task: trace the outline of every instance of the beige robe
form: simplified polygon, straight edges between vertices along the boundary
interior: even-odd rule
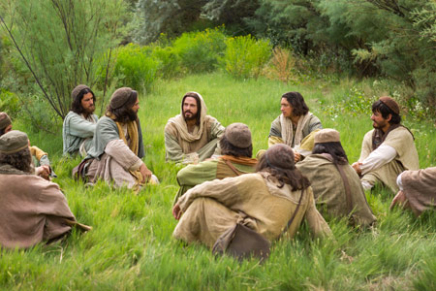
[[[219,236],[229,228],[240,222],[259,233],[271,241],[277,238],[287,224],[297,207],[302,190],[292,191],[287,184],[281,189],[277,187],[278,182],[269,173],[256,173],[206,182],[191,189],[178,199],[178,204],[183,214],[173,233],[174,237],[188,243],[195,242],[201,242],[211,248]],[[309,186],[305,192],[299,209],[292,224],[286,233],[289,238],[294,236],[303,219],[306,219],[310,227],[316,236],[329,235],[331,231],[326,222],[316,209],[313,196],[312,190]]]
[[[343,170],[350,186],[350,204],[352,211],[348,211],[347,197],[343,180],[335,164],[329,160],[330,155],[326,156],[322,154],[313,154],[308,156],[302,161],[296,164],[296,167],[310,180],[316,202],[317,207],[324,217],[328,216],[333,217],[349,217],[350,224],[354,226],[360,225],[367,226],[371,225],[376,219],[371,210],[367,202],[359,177],[353,168],[349,165],[339,165]]]
[[[57,184],[53,183],[34,175],[14,174],[0,174],[0,187],[1,191],[0,200],[0,246],[6,248],[26,248],[31,247],[40,242],[53,240],[62,236],[70,231],[71,226],[67,225],[65,219],[75,221],[75,218],[68,206],[67,201]]]
[[[362,177],[361,179],[367,181],[373,185],[378,182],[380,182],[391,189],[395,194],[399,189],[396,180],[397,176],[402,172],[406,170],[415,170],[419,169],[419,160],[413,137],[407,129],[401,126],[389,132],[388,135],[382,144],[390,146],[397,152],[397,156],[390,162],[377,169],[375,169]],[[359,161],[363,161],[373,151],[372,146],[372,142],[373,130],[372,130],[365,134],[362,144],[362,149]]]
[[[415,215],[419,216],[423,211],[436,207],[436,167],[435,167],[425,169],[416,171],[408,171],[404,172],[401,176],[403,191]]]
[[[183,103],[181,106],[181,110],[180,114],[168,120],[164,130],[166,157],[166,161],[171,161],[185,163],[196,163],[205,160],[215,154],[219,155],[220,153],[219,140],[223,134],[225,129],[214,117],[207,115],[207,109],[204,101],[202,97],[199,93],[196,93],[199,97],[201,104],[201,112],[198,112],[199,118],[199,123],[195,127],[193,132],[189,132],[186,122],[183,116]]]

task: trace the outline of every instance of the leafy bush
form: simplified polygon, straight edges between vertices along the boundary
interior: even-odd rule
[[[147,46],[141,46],[131,43],[126,46],[118,48],[115,53],[116,55],[116,62],[114,70],[114,78],[118,79],[118,87],[127,86],[139,91],[149,91],[155,81],[159,65],[158,61],[151,57],[151,48]]]
[[[196,73],[201,72],[209,72],[214,70],[217,66],[219,57],[223,55],[226,47],[225,43],[227,38],[219,27],[214,29],[206,29],[205,31],[199,32],[184,33],[182,36],[175,40],[173,45],[175,52],[179,55],[182,64],[188,72]]]
[[[20,103],[18,98],[15,94],[4,89],[0,89],[0,111],[3,111],[8,113],[11,117],[15,117],[20,109]]]
[[[221,60],[221,64],[228,73],[238,78],[248,78],[252,77],[257,78],[266,63],[269,59],[271,54],[271,45],[269,41],[265,40],[257,40],[250,35],[238,37],[229,38],[225,41],[227,46],[224,57]]]
[[[183,72],[181,65],[181,60],[179,56],[175,50],[172,46],[163,47],[159,46],[155,46],[152,51],[151,56],[158,64],[158,71],[157,73],[158,77],[167,78],[171,78],[177,76]]]

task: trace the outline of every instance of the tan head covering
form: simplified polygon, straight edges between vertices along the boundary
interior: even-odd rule
[[[27,134],[17,130],[13,130],[5,134],[0,137],[0,153],[5,154],[10,154],[15,153],[24,149],[29,146],[29,144]]]
[[[87,89],[91,90],[87,85],[81,84],[79,85],[77,85],[72,91],[71,95],[73,100],[76,98],[83,89]]]
[[[134,90],[131,88],[127,87],[123,87],[118,89],[112,94],[112,96],[110,102],[110,106],[112,109],[116,109],[120,108],[128,102],[129,98]]]
[[[315,145],[316,144],[321,143],[340,142],[340,135],[338,131],[334,129],[323,129],[316,133],[314,140]]]
[[[251,133],[247,125],[246,125],[242,123],[233,123],[226,127],[224,135],[230,143],[231,144],[239,148],[247,148],[252,144]]]
[[[400,110],[398,103],[391,97],[387,96],[384,96],[379,98],[380,102],[381,101],[387,106],[395,113],[399,116]]]
[[[0,112],[0,130],[2,130],[4,129],[11,124],[11,120],[8,114],[4,112]]]

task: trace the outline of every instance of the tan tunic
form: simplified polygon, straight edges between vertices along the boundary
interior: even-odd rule
[[[65,219],[72,220],[76,220],[68,206],[67,201],[57,184],[48,181],[34,175],[0,174],[0,187],[1,191],[0,198],[0,243],[1,247],[10,248],[27,248],[44,241],[49,241],[59,237],[70,231],[71,227],[65,224]]]
[[[343,180],[336,166],[325,156],[321,154],[311,154],[302,161],[296,164],[297,168],[310,180],[316,202],[317,207],[324,217],[327,215],[331,217],[349,217],[349,221],[351,225],[360,225],[367,226],[373,223],[376,219],[371,210],[367,202],[359,177],[353,168],[347,164],[341,166],[349,183],[350,189],[350,198],[351,214],[347,207],[347,197]]]
[[[362,177],[362,180],[366,180],[373,185],[377,182],[380,182],[391,189],[395,194],[399,189],[396,183],[397,176],[402,172],[406,170],[415,170],[419,169],[419,160],[417,151],[414,142],[413,137],[407,129],[401,126],[391,131],[382,144],[390,146],[398,153],[394,160],[383,166],[370,172]],[[373,130],[372,130],[365,134],[362,144],[362,149],[359,161],[363,161],[372,151],[372,142]]]
[[[403,186],[403,191],[409,202],[412,209],[414,213],[418,216],[424,211],[436,207],[436,167],[435,167],[425,169],[416,171],[407,171],[402,174],[401,178]]]
[[[240,222],[256,231],[271,241],[278,237],[296,209],[302,190],[293,191],[286,185],[281,189],[277,187],[277,181],[267,173],[256,173],[206,182],[191,189],[177,201],[184,214],[173,232],[174,237],[187,242],[201,242],[211,248],[218,237],[229,228]],[[298,212],[287,233],[288,237],[293,237],[302,222],[303,218],[307,220],[310,227],[316,236],[331,234],[330,229],[323,218],[316,209],[313,196],[312,190],[309,186],[305,192]]]

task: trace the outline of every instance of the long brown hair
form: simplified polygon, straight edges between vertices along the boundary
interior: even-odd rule
[[[256,168],[256,172],[268,172],[278,180],[280,184],[278,187],[281,188],[286,184],[290,185],[293,191],[295,190],[307,188],[310,184],[308,178],[303,175],[295,166],[294,158],[294,154],[291,147],[285,144],[276,144],[269,148],[260,158]]]

